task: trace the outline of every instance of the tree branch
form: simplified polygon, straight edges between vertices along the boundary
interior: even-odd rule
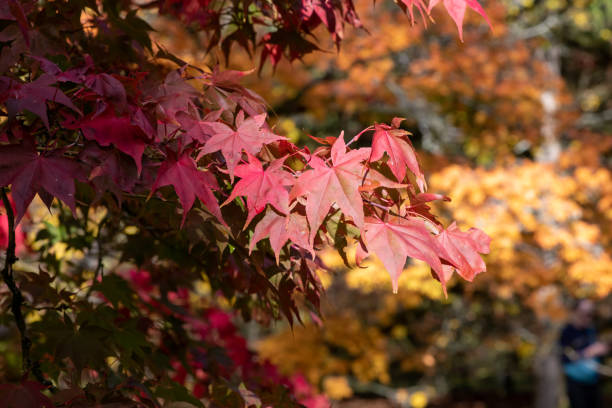
[[[21,340],[22,360],[22,365],[24,373],[30,372],[32,364],[30,356],[31,341],[26,334],[25,320],[21,308],[23,301],[23,296],[15,282],[13,274],[13,266],[17,259],[15,253],[16,249],[15,228],[15,221],[12,206],[6,192],[6,188],[2,186],[2,200],[6,213],[8,221],[8,243],[6,253],[5,264],[2,270],[2,277],[12,294],[11,309],[14,316],[17,327],[20,333]]]
[[[32,362],[30,354],[32,343],[31,339],[27,335],[25,319],[22,310],[24,299],[22,294],[15,282],[13,272],[13,266],[18,259],[15,254],[16,250],[15,225],[15,219],[12,206],[6,191],[6,187],[1,187],[1,196],[8,220],[8,242],[4,267],[1,273],[4,281],[8,287],[12,295],[11,308],[17,327],[20,333],[22,360],[22,368],[25,376],[31,371],[37,380],[45,385],[51,385],[51,383],[45,379],[40,369],[38,362]]]
[[[98,278],[102,275],[104,267],[103,258],[103,254],[102,231],[104,225],[108,219],[106,216],[98,225],[98,231],[96,239],[98,252],[97,255],[97,266],[94,275],[92,283],[87,292],[84,298],[88,299],[93,291],[94,287],[98,280]]]

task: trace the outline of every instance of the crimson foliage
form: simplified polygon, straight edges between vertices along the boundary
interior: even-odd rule
[[[317,315],[322,288],[316,274],[318,249],[331,244],[342,252],[352,242],[358,242],[360,258],[372,252],[380,256],[393,277],[394,287],[408,256],[428,262],[443,285],[455,268],[467,280],[486,268],[479,254],[488,252],[488,237],[478,230],[462,232],[453,225],[446,230],[429,211],[428,202],[446,197],[425,193],[426,185],[407,132],[400,129],[401,119],[367,128],[347,143],[343,136],[326,138],[314,152],[294,145],[268,125],[265,101],[239,84],[244,72],[191,67],[150,40],[146,15],[156,11],[176,16],[208,34],[208,47],[220,46],[228,57],[234,43],[276,64],[285,55],[290,61],[318,48],[308,37],[322,24],[339,45],[344,25],[361,26],[350,0],[256,1],[173,1],[85,0],[44,2],[8,0],[0,5],[0,108],[4,114],[0,136],[0,184],[6,204],[9,187],[15,214],[8,210],[8,229],[22,220],[36,194],[50,208],[56,198],[60,227],[43,229],[36,238],[40,271],[14,273],[14,249],[9,242],[3,275],[12,294],[0,306],[11,307],[21,333],[25,375],[22,384],[0,386],[5,402],[27,394],[32,406],[85,406],[116,402],[148,407],[175,401],[211,406],[315,406],[326,403],[307,389],[273,373],[274,369],[256,360],[225,314],[213,306],[222,299],[247,320],[253,318],[263,324],[282,315],[291,323],[302,318],[301,308]],[[460,28],[467,5],[484,15],[476,0],[444,0],[444,4]],[[58,243],[87,254],[93,265],[56,257],[51,248]],[[39,309],[39,320],[25,328],[20,308]],[[424,17],[429,11],[420,0],[403,0],[400,5],[411,14],[415,5]],[[351,148],[365,132],[373,132],[373,147]],[[203,278],[209,295],[196,290]],[[52,391],[51,399],[41,393],[43,387]],[[117,260],[105,271],[105,260]],[[138,271],[124,269],[137,264]],[[94,270],[93,278],[82,271]]]

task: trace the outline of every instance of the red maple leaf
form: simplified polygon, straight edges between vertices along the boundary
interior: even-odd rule
[[[241,78],[253,72],[254,69],[248,71],[220,70],[218,66],[214,66],[213,72],[203,78],[203,82],[211,86],[211,90],[215,90],[215,92],[207,92],[220,106],[226,105],[228,100],[235,102],[250,116],[254,116],[266,112],[265,108],[266,104],[262,97],[253,91],[242,86],[239,82]],[[232,91],[228,95],[228,91]]]
[[[443,0],[443,3],[448,13],[457,25],[459,33],[460,39],[463,43],[463,34],[462,27],[466,8],[469,7],[481,15],[486,20],[490,27],[492,26],[490,21],[484,10],[477,0]],[[430,0],[428,8],[429,12],[438,4],[440,0]]]
[[[185,151],[179,157],[173,152],[169,151],[166,159],[161,165],[158,171],[157,177],[151,190],[151,194],[160,187],[168,185],[172,185],[177,193],[183,209],[183,215],[181,225],[183,225],[187,214],[194,203],[197,196],[210,212],[221,222],[224,223],[217,199],[211,191],[219,189],[216,180],[210,172],[198,170],[195,161],[190,155],[190,151]]]
[[[49,122],[47,114],[47,101],[57,102],[70,108],[76,112],[81,113],[80,111],[72,102],[59,88],[50,86],[58,82],[55,78],[48,74],[44,74],[35,80],[29,83],[22,84],[9,79],[8,86],[6,104],[10,118],[25,109],[39,116],[47,128],[49,128]]]
[[[182,136],[184,145],[197,141],[202,144],[206,142],[210,137],[211,132],[210,127],[205,124],[208,122],[200,120],[196,115],[195,117],[185,112],[178,112],[175,119],[181,124],[181,128],[184,132]]]
[[[282,169],[284,158],[279,159],[274,161],[264,170],[261,162],[254,156],[248,153],[247,154],[249,161],[247,164],[242,164],[236,167],[234,174],[242,179],[235,186],[230,197],[222,204],[224,205],[230,202],[238,196],[246,196],[248,213],[245,228],[255,216],[264,210],[266,205],[270,204],[283,214],[289,213],[289,195],[287,187],[293,183],[293,179],[292,175]]]
[[[218,65],[213,68],[213,72],[204,78],[209,85],[215,86],[221,88],[232,88],[240,86],[239,81],[245,76],[253,73],[254,69],[246,71],[228,70],[220,70]]]
[[[94,142],[88,142],[81,152],[79,156],[81,160],[89,165],[92,169],[89,175],[89,179],[95,187],[96,195],[100,196],[109,191],[116,195],[119,201],[121,200],[122,192],[131,192],[138,179],[137,169],[132,159],[115,149],[109,148],[104,149]]]
[[[406,174],[406,168],[410,169],[415,176],[420,190],[425,192],[426,186],[424,175],[421,170],[414,150],[407,138],[408,132],[383,124],[376,124],[373,137],[371,154],[369,160],[371,162],[378,160],[386,153],[389,157],[387,164],[398,181],[402,182]]]
[[[454,221],[447,229],[442,231],[436,238],[442,249],[441,253],[441,257],[450,263],[451,267],[443,278],[446,282],[454,268],[466,280],[471,281],[479,273],[486,271],[486,265],[480,254],[488,254],[491,238],[482,231],[476,228],[472,228],[466,232],[461,232]]]
[[[130,117],[126,115],[122,116],[115,116],[112,109],[108,109],[101,114],[94,117],[82,120],[76,125],[82,130],[85,137],[90,140],[94,140],[102,146],[114,145],[117,149],[133,158],[138,170],[139,175],[142,169],[142,156],[146,146],[146,135],[140,127],[132,123]]]
[[[264,128],[266,118],[266,114],[262,114],[244,119],[244,111],[240,111],[236,117],[236,130],[220,122],[206,122],[214,134],[206,143],[200,153],[202,155],[221,150],[226,162],[227,168],[233,183],[234,172],[234,168],[241,159],[243,151],[254,155],[258,153],[263,145],[286,138],[275,134]]]
[[[16,206],[16,221],[19,222],[37,192],[45,204],[50,207],[54,196],[66,204],[74,213],[75,209],[75,190],[74,179],[83,179],[80,165],[75,161],[63,157],[63,150],[56,150],[39,155],[32,141],[24,140],[22,144],[16,145],[0,146],[0,187],[11,185],[11,192]]]
[[[314,13],[327,28],[330,33],[334,33],[342,28],[341,25],[336,23],[336,17],[334,7],[331,2],[314,0],[305,0],[302,4],[302,8],[301,13],[304,18],[311,18]]]
[[[264,238],[269,237],[270,244],[275,254],[277,263],[279,262],[279,255],[282,248],[288,240],[301,247],[308,250],[312,253],[314,252],[309,243],[308,230],[307,222],[305,217],[298,214],[292,213],[287,216],[280,215],[270,208],[256,226],[249,246],[249,254],[257,243]]]
[[[151,102],[157,102],[156,109],[159,118],[170,123],[176,122],[176,116],[178,112],[187,112],[196,108],[192,99],[198,96],[198,91],[185,80],[182,76],[183,69],[172,71],[166,76],[163,84],[153,90],[151,97],[153,98]]]
[[[30,38],[29,33],[30,27],[29,23],[27,19],[26,12],[22,6],[21,1],[13,0],[8,0],[0,5],[0,19],[5,20],[15,20],[18,24],[20,30],[24,38],[25,42],[28,47],[30,46]]]
[[[43,384],[31,381],[25,380],[20,384],[0,384],[0,398],[2,407],[40,408],[54,408],[55,406],[50,399],[40,392],[46,388]]]
[[[368,218],[365,223],[364,230],[364,240],[369,252],[375,253],[380,259],[392,278],[393,292],[398,293],[398,280],[408,257],[419,259],[429,264],[438,276],[442,276],[443,272],[442,264],[438,254],[440,250],[438,243],[427,229],[423,221],[416,219],[406,219],[398,218],[392,221],[384,222],[378,219]]]
[[[409,13],[412,25],[415,23],[414,12],[414,7],[416,7],[421,16],[424,25],[427,26],[427,21],[425,17],[425,14],[429,15],[429,11],[427,11],[424,0],[399,0],[402,2],[396,2],[400,7]]]
[[[317,231],[332,205],[336,203],[344,213],[350,217],[357,226],[362,228],[364,221],[363,203],[359,189],[365,169],[362,162],[370,156],[370,148],[364,148],[347,151],[343,136],[337,138],[331,149],[332,167],[328,166],[323,160],[316,156],[312,156],[309,165],[314,169],[305,171],[297,180],[290,194],[290,200],[300,196],[306,196],[306,213],[310,228],[310,239],[311,245]]]
[[[447,201],[451,201],[450,197],[439,194],[429,193],[421,193],[414,195],[410,188],[408,192],[410,204],[402,207],[400,212],[402,216],[406,215],[420,217],[427,219],[434,225],[442,227],[442,226],[435,215],[431,213],[431,207],[427,204],[430,202],[440,200]]]
[[[122,83],[114,77],[105,73],[99,74],[92,74],[88,76],[85,82],[86,85],[99,95],[104,96],[109,101],[114,103],[115,106],[121,113],[127,105],[127,98],[125,89]]]

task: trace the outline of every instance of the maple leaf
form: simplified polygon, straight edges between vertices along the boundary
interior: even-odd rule
[[[283,55],[291,62],[304,56],[320,49],[316,44],[308,40],[294,27],[284,27],[273,32],[268,33],[263,36],[260,42],[263,46],[259,70],[260,73],[266,60],[268,57],[275,67]]]
[[[330,33],[335,33],[338,28],[337,27],[336,18],[333,5],[329,2],[325,1],[311,0],[304,0],[302,3],[302,7],[301,12],[303,17],[307,18],[311,18],[314,13],[327,28]]]
[[[429,16],[429,12],[426,6],[424,0],[399,0],[401,1],[396,3],[405,11],[408,11],[410,16],[411,22],[414,26],[415,20],[413,9],[416,7],[422,18],[424,25],[427,26],[427,21],[425,17],[426,12]]]
[[[17,145],[0,146],[0,187],[11,185],[11,192],[16,206],[16,222],[20,221],[30,203],[37,193],[49,208],[54,196],[66,204],[75,213],[75,190],[74,179],[83,180],[80,166],[76,161],[68,159],[62,156],[63,150],[56,150],[39,155],[33,142],[25,140],[21,144]]]
[[[85,82],[86,85],[99,95],[104,96],[114,103],[120,112],[122,112],[126,106],[127,102],[127,98],[125,89],[120,81],[114,77],[105,73],[100,74],[93,74],[88,76]]]
[[[54,408],[54,405],[50,399],[41,392],[47,387],[37,382],[25,380],[18,384],[0,384],[0,397],[3,407],[39,408]]]
[[[425,192],[426,186],[424,175],[421,170],[415,153],[413,147],[407,139],[408,132],[383,124],[376,124],[373,137],[371,154],[369,159],[370,163],[379,160],[386,153],[389,157],[387,164],[398,181],[402,182],[406,174],[406,168],[410,169],[415,176],[420,190]]]
[[[190,155],[190,151],[185,151],[179,156],[169,150],[166,160],[161,165],[158,171],[157,177],[151,190],[151,195],[160,187],[168,185],[172,185],[177,193],[183,209],[183,214],[181,227],[184,223],[188,212],[192,207],[197,196],[206,207],[219,221],[225,225],[217,200],[212,191],[213,189],[217,190],[218,186],[215,178],[210,172],[198,170],[195,161]]]
[[[256,225],[249,246],[249,254],[257,243],[264,238],[269,237],[270,244],[275,254],[278,265],[280,251],[287,241],[291,240],[294,244],[315,253],[309,243],[308,230],[307,222],[305,217],[291,212],[288,216],[281,216],[272,209],[268,209],[265,215]]]
[[[460,39],[463,43],[463,33],[462,29],[465,12],[467,7],[469,7],[483,17],[492,29],[492,26],[490,21],[484,10],[477,0],[443,0],[443,3],[448,13],[457,25]],[[428,8],[428,13],[438,4],[440,0],[430,0]]]
[[[27,18],[26,13],[20,1],[16,0],[8,0],[0,5],[0,20],[14,20],[16,21],[23,36],[25,42],[28,47],[30,46],[30,38],[29,33],[30,27]]]
[[[440,194],[426,193],[420,193],[415,195],[409,188],[408,193],[410,204],[402,206],[400,213],[403,216],[407,215],[412,216],[421,217],[429,221],[430,223],[426,222],[426,225],[432,228],[435,232],[437,234],[442,226],[435,215],[430,212],[431,208],[427,203],[438,200],[447,201],[452,201],[449,197]]]
[[[193,102],[193,98],[198,96],[198,91],[186,81],[181,76],[183,69],[170,72],[166,77],[163,84],[153,90],[152,95],[153,101],[157,102],[156,109],[160,117],[171,123],[176,121],[176,116],[178,112],[186,112],[195,107]]]
[[[225,205],[233,200],[238,196],[247,196],[247,203],[248,215],[244,227],[246,228],[253,218],[258,214],[263,211],[268,203],[284,214],[289,213],[289,194],[286,187],[293,184],[293,176],[282,169],[284,158],[279,159],[274,161],[264,170],[261,162],[254,156],[247,152],[248,163],[237,166],[234,174],[242,179],[235,186],[230,196],[221,206]]]
[[[89,180],[93,183],[96,188],[96,193],[98,197],[110,190],[117,198],[120,202],[122,196],[121,192],[131,192],[138,179],[137,170],[136,166],[130,158],[115,149],[109,148],[104,149],[94,142],[88,142],[80,154],[80,159],[89,164],[92,170],[89,175]]]
[[[182,137],[184,140],[184,144],[186,145],[194,141],[198,141],[200,143],[205,143],[210,137],[211,129],[206,125],[207,121],[201,121],[198,117],[194,117],[184,112],[178,112],[176,116],[177,121],[181,124],[181,128],[184,132]]]
[[[332,167],[328,166],[323,160],[316,156],[312,156],[309,165],[314,169],[305,171],[297,180],[290,194],[291,200],[299,196],[306,196],[306,213],[310,228],[310,238],[311,246],[319,227],[333,204],[336,203],[345,214],[351,217],[353,221],[360,229],[363,225],[364,221],[363,203],[359,189],[365,169],[362,162],[370,156],[370,148],[362,148],[346,152],[346,146],[342,134],[335,142],[331,149]]]
[[[255,70],[243,71],[226,70],[220,71],[216,65],[210,75],[203,78],[204,83],[210,86],[216,91],[213,95],[213,99],[221,106],[228,103],[225,100],[226,98],[235,102],[250,116],[254,116],[266,112],[266,104],[264,100],[261,96],[239,84],[239,80],[246,75],[250,74]]]
[[[50,101],[62,104],[81,114],[80,110],[76,107],[68,97],[58,88],[51,86],[57,82],[55,78],[48,74],[43,74],[33,82],[22,84],[9,79],[8,86],[6,104],[9,117],[13,117],[20,111],[27,110],[39,116],[47,128],[49,128],[49,124],[46,101]]]
[[[393,292],[397,294],[399,277],[404,268],[407,257],[419,259],[429,264],[438,275],[442,277],[443,271],[442,264],[438,255],[440,249],[437,242],[427,229],[423,221],[416,219],[398,219],[394,222],[386,222],[369,217],[365,222],[364,231],[364,240],[369,252],[375,253],[382,262],[392,279]]]
[[[133,158],[138,170],[139,175],[142,169],[142,156],[146,146],[146,136],[143,130],[137,125],[133,124],[129,116],[115,116],[112,109],[107,109],[100,115],[80,121],[71,127],[79,127],[83,132],[85,138],[95,141],[102,146],[114,145],[117,149]]]
[[[279,140],[284,140],[285,138],[275,134],[264,128],[266,118],[266,114],[261,114],[244,120],[244,111],[240,111],[236,118],[236,130],[220,122],[206,122],[214,134],[205,144],[199,154],[202,155],[221,150],[226,162],[232,183],[234,175],[234,169],[236,165],[241,159],[243,151],[254,155],[258,153],[263,145]]]
[[[480,254],[488,254],[491,238],[482,231],[476,228],[472,228],[466,232],[461,232],[454,221],[449,227],[441,232],[436,238],[442,249],[441,253],[441,257],[452,265],[450,271],[446,271],[443,284],[447,281],[455,268],[461,277],[471,282],[477,274],[486,271],[486,265]]]
[[[229,88],[240,87],[239,82],[241,78],[254,72],[254,69],[246,71],[228,70],[220,70],[218,65],[213,68],[213,72],[208,75],[205,79],[209,81],[212,86],[223,88]]]

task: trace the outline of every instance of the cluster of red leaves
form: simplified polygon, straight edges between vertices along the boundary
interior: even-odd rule
[[[315,272],[317,250],[330,244],[342,252],[353,240],[359,242],[360,258],[372,252],[383,260],[397,289],[397,279],[409,256],[431,264],[436,278],[445,284],[454,268],[467,280],[486,269],[480,255],[488,251],[489,238],[477,229],[462,232],[453,225],[445,229],[429,210],[428,202],[447,198],[425,192],[426,184],[407,132],[400,129],[401,120],[369,127],[346,143],[343,136],[324,138],[314,151],[295,146],[268,125],[265,102],[238,82],[245,72],[209,70],[188,66],[159,47],[155,53],[148,35],[149,25],[137,15],[139,4],[120,0],[42,3],[11,1],[0,4],[0,109],[5,118],[0,129],[0,188],[10,187],[18,222],[36,195],[49,207],[55,198],[68,207],[76,218],[84,216],[84,234],[88,234],[88,210],[103,206],[114,221],[107,226],[109,238],[122,234],[124,226],[135,226],[141,235],[112,242],[118,259],[142,263],[144,254],[173,280],[178,269],[190,283],[205,273],[216,291],[233,300],[236,308],[277,318],[280,310],[292,324],[294,317],[300,319],[299,301],[318,312],[321,285]],[[242,20],[279,26],[262,45],[276,63],[293,37],[288,28],[309,32],[321,21],[339,41],[343,20],[358,25],[350,1],[299,2],[297,11],[293,2],[230,2],[241,9],[228,8]],[[228,324],[216,328],[204,327],[196,334],[205,343],[213,332],[233,354],[231,360],[244,379],[251,375],[265,383],[260,366],[249,366],[248,352]],[[207,2],[160,2],[162,9],[216,28],[227,8]],[[466,4],[474,9],[476,2],[444,1],[460,23]],[[85,369],[83,357],[62,349],[55,363],[60,365],[65,352],[72,357],[78,370]],[[91,319],[87,295],[71,306]],[[372,147],[355,147],[363,133],[374,131]],[[40,325],[56,324],[73,327],[65,315]],[[105,286],[114,282],[107,277],[93,287],[108,297]],[[288,51],[290,60],[304,54],[303,45]],[[161,60],[170,60],[180,66],[171,70]],[[225,377],[223,371],[209,371],[204,375]],[[148,253],[158,246],[165,245],[163,253]],[[171,348],[159,352],[176,358]],[[98,230],[98,256],[103,246]],[[129,302],[129,294],[114,303]],[[281,21],[268,22],[268,14]],[[231,41],[243,41],[238,33]],[[167,317],[179,318],[170,311]]]
[[[261,65],[268,59],[275,65],[284,57],[292,61],[320,48],[312,41],[313,31],[322,24],[331,35],[335,43],[339,44],[344,35],[345,24],[357,27],[362,27],[354,8],[352,0],[306,0],[292,1],[276,0],[265,2],[252,0],[238,1],[223,1],[215,7],[210,7],[211,0],[191,0],[187,1],[164,0],[160,2],[160,12],[173,14],[189,23],[195,23],[204,31],[210,34],[209,49],[218,44],[228,59],[232,44],[237,43],[249,52],[258,46],[262,48]]]
[[[126,95],[122,83],[110,76],[101,91],[94,86],[103,74],[90,73],[87,67],[63,72],[50,61],[40,58],[47,69],[44,84],[38,79],[25,85],[2,76],[9,89],[2,99],[8,107],[18,100],[23,106],[9,113],[9,138],[16,142],[0,147],[0,186],[11,186],[19,221],[36,193],[49,206],[55,197],[75,211],[75,181],[89,182],[97,189],[107,186],[121,198],[121,194],[134,194],[138,189],[152,195],[162,186],[173,185],[182,208],[182,225],[197,197],[220,224],[227,225],[213,191],[220,191],[218,177],[231,185],[236,174],[241,178],[224,204],[230,203],[238,196],[246,197],[247,217],[244,228],[270,205],[262,224],[256,223],[250,249],[262,238],[269,237],[277,260],[281,249],[287,241],[314,254],[315,238],[325,230],[324,221],[340,209],[345,221],[358,229],[357,239],[365,231],[363,243],[387,262],[395,283],[408,255],[430,264],[443,284],[449,275],[441,270],[443,260],[469,279],[485,268],[478,253],[486,253],[487,241],[482,235],[464,235],[443,230],[423,202],[438,196],[421,196],[426,185],[407,134],[396,126],[375,125],[372,148],[349,149],[342,136],[328,139],[329,144],[311,152],[297,148],[272,131],[265,123],[266,113],[257,114],[263,107],[247,94],[236,93],[233,111],[224,107],[199,111],[200,95],[184,76],[184,70],[172,71],[161,85],[119,109],[115,102],[117,94]],[[77,102],[90,102],[95,110],[75,118],[72,114],[80,112],[59,88],[53,88],[54,100],[62,98],[61,127],[80,131],[68,145],[56,147],[62,141],[52,137],[43,145],[16,125],[15,115],[27,111],[34,112],[48,129],[46,101],[50,86],[64,79],[80,87],[75,96],[87,95]],[[218,98],[221,94],[215,86],[217,73],[201,74],[188,80],[196,82]],[[143,161],[145,147],[155,150],[159,159]],[[24,99],[15,95],[25,87],[36,97]],[[413,173],[419,187],[411,185],[407,169]],[[270,162],[265,170],[256,153]],[[226,84],[235,89],[241,89],[238,83]],[[403,191],[414,197],[406,202]],[[244,109],[256,116],[245,118]],[[240,165],[244,153],[248,160]],[[100,177],[106,182],[95,184]],[[390,169],[392,176],[383,175]]]
[[[161,13],[173,14],[188,23],[197,24],[198,28],[208,34],[208,49],[219,45],[228,59],[232,44],[236,43],[249,52],[259,46],[262,50],[260,67],[269,59],[274,66],[284,57],[292,61],[319,49],[314,37],[315,30],[321,26],[329,32],[335,44],[340,47],[346,25],[361,29],[362,24],[357,14],[352,0],[299,0],[295,1],[275,0],[264,2],[253,0],[215,2],[215,6],[211,7],[211,0],[159,0],[159,9]],[[462,28],[465,13],[468,6],[489,21],[484,10],[477,0],[443,0],[444,7],[455,22],[459,31],[459,36],[463,41]],[[430,0],[427,6],[424,0],[401,0],[396,2],[410,17],[413,25],[415,21],[414,8],[419,12],[425,25],[431,19],[430,12],[441,0]]]
[[[389,125],[379,124],[364,131],[374,131],[372,148],[350,149],[342,137],[326,139],[326,144],[313,152],[298,148],[273,132],[266,123],[265,106],[261,100],[237,82],[244,73],[230,71],[209,73],[182,68],[171,72],[158,85],[146,84],[146,77],[135,73],[125,76],[98,72],[93,59],[86,56],[84,65],[63,70],[44,55],[33,56],[23,53],[14,60],[18,67],[28,63],[39,76],[29,82],[7,76],[0,77],[0,101],[6,108],[9,120],[4,127],[9,143],[0,147],[0,186],[11,186],[19,221],[36,193],[49,207],[54,197],[75,210],[75,182],[89,183],[99,195],[111,190],[120,201],[122,196],[143,192],[150,196],[164,186],[173,186],[182,208],[182,226],[197,197],[222,226],[227,226],[215,193],[225,199],[222,185],[233,185],[236,174],[241,178],[223,204],[228,204],[240,196],[246,197],[247,218],[243,228],[254,227],[254,235],[248,247],[252,249],[259,240],[269,236],[277,261],[286,243],[314,254],[315,242],[323,242],[330,226],[323,223],[339,210],[342,215],[336,225],[347,223],[357,231],[344,234],[361,240],[363,249],[377,253],[387,265],[395,284],[408,255],[431,264],[438,279],[444,284],[450,274],[443,271],[442,264],[455,268],[468,280],[485,269],[479,253],[486,253],[488,242],[483,234],[444,231],[424,202],[441,197],[424,195],[425,183],[407,133],[399,128],[400,119]],[[53,106],[54,127],[49,122],[48,105]],[[261,222],[251,223],[269,205]],[[416,187],[411,181],[409,173],[416,179]],[[70,88],[70,97],[62,88]],[[357,142],[362,132],[350,142]]]

